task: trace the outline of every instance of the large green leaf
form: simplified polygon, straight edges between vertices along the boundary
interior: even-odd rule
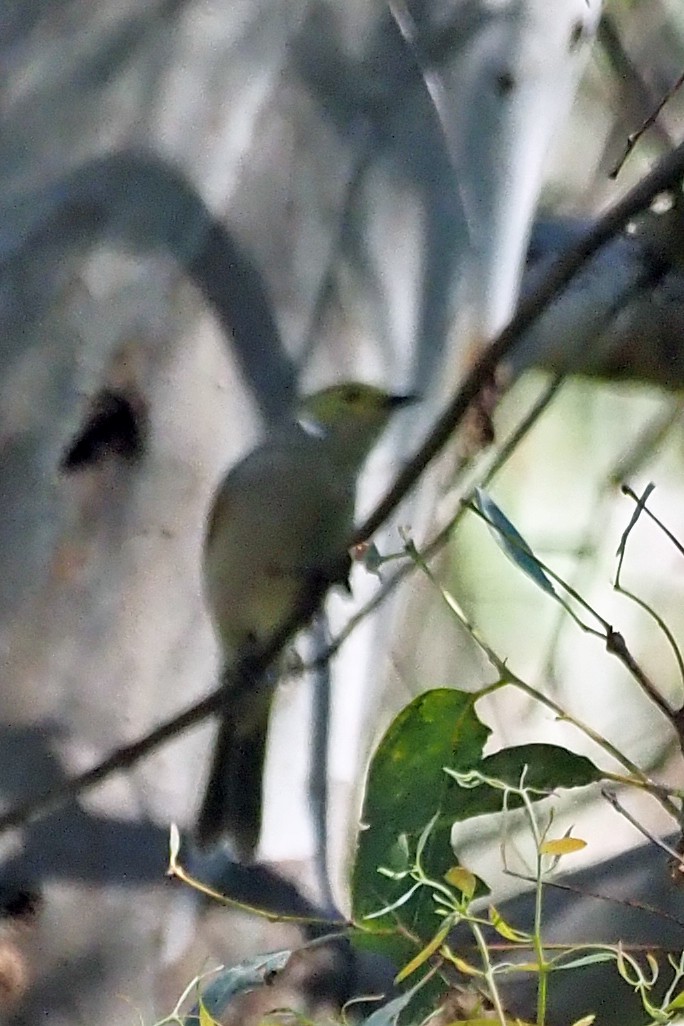
[[[525,785],[538,791],[529,797],[537,801],[555,788],[581,787],[601,779],[601,771],[588,759],[551,744],[535,744],[512,747],[483,758],[484,747],[490,732],[474,712],[478,694],[439,688],[419,696],[397,716],[378,747],[370,767],[352,882],[352,907],[355,921],[373,931],[386,931],[400,924],[423,944],[428,942],[439,926],[429,888],[421,888],[402,904],[398,904],[414,882],[410,878],[392,879],[377,871],[380,866],[400,873],[412,864],[419,835],[434,816],[434,823],[421,860],[428,876],[440,881],[456,860],[450,844],[452,823],[502,809],[503,790],[484,784],[474,787],[461,787],[444,769],[465,773],[475,769],[488,778],[517,786],[525,769]],[[363,919],[390,905],[395,907],[380,918]],[[398,946],[406,957],[411,947],[403,939]],[[520,802],[511,795],[507,806],[513,807]]]
[[[439,688],[419,696],[398,715],[385,734],[371,762],[352,878],[352,915],[359,928],[352,937],[355,946],[382,952],[400,970],[433,940],[441,925],[430,888],[422,887],[401,903],[415,881],[408,876],[396,880],[377,871],[381,866],[399,874],[413,866],[418,840],[428,824],[433,823],[421,859],[425,873],[440,882],[457,861],[449,842],[453,822],[501,810],[505,798],[502,788],[485,784],[463,788],[444,768],[463,773],[474,769],[491,780],[519,786],[524,769],[526,787],[538,790],[529,797],[536,801],[554,789],[584,786],[601,778],[601,773],[589,760],[553,745],[535,744],[507,748],[484,758],[483,751],[490,732],[474,711],[479,694]],[[438,1003],[443,985],[435,976],[411,999],[411,1015],[426,1014]],[[393,910],[372,919],[364,918],[392,905]],[[509,808],[520,802],[515,795],[508,795]],[[478,882],[478,895],[486,891],[486,886]],[[427,962],[417,970],[420,976],[428,966]],[[383,1010],[395,1014],[394,1005]]]
[[[366,916],[397,901],[412,881],[389,879],[378,872],[378,867],[405,868],[413,857],[419,836],[431,819],[437,817],[422,858],[426,873],[439,880],[455,862],[449,841],[452,823],[459,815],[462,799],[471,800],[471,795],[443,772],[445,766],[462,772],[481,764],[483,748],[491,731],[477,717],[474,707],[477,695],[449,689],[437,689],[419,696],[397,716],[379,745],[370,767],[352,882],[352,905],[354,919],[361,924]],[[396,913],[365,922],[371,930],[382,930],[395,926],[398,919],[426,942],[440,925],[432,912],[433,902],[424,888]]]

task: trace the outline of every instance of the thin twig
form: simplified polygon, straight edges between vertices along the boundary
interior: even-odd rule
[[[639,128],[628,135],[623,153],[608,176],[615,180],[632,151],[643,135],[651,128],[655,128],[661,144],[671,147],[674,143],[667,130],[658,120],[664,107],[679,89],[684,81],[684,72],[659,100],[653,90],[645,81],[626,50],[612,19],[605,13],[599,22],[598,39],[614,68],[617,77],[643,120]]]
[[[380,586],[373,596],[364,603],[350,618],[311,665],[304,666],[305,670],[316,668],[320,660],[328,661],[336,654],[353,631],[405,580],[419,569],[414,561],[405,559]],[[565,378],[558,374],[542,391],[522,420],[498,448],[485,473],[478,480],[481,487],[486,487],[506,463],[510,456],[556,396]],[[467,508],[461,501],[456,511],[427,543],[421,545],[420,554],[422,559],[429,562],[446,544],[460,521],[466,514]],[[455,478],[471,464],[470,457],[465,457],[455,471]],[[472,489],[467,485],[461,494],[468,494]]]
[[[684,546],[676,537],[650,509],[645,504],[644,498],[637,496],[631,488],[627,484],[623,484],[621,488],[622,493],[636,502],[642,511],[655,523],[668,539],[675,547],[680,554],[684,556]]]
[[[641,834],[654,845],[675,860],[681,865],[682,861],[682,856],[666,842],[658,838],[647,830],[645,826],[624,807],[617,797],[616,793],[606,788],[602,788],[601,793],[602,797],[625,819]]]
[[[622,634],[610,627],[606,636],[606,649],[610,654],[615,655],[630,673],[648,697],[665,716],[677,732],[680,745],[684,745],[684,741],[679,730],[677,719],[677,712],[662,696],[655,685],[636,661],[629,650]]]
[[[312,583],[311,591],[288,619],[261,650],[243,664],[226,673],[222,684],[205,698],[165,721],[136,741],[120,747],[92,768],[45,789],[29,798],[16,804],[0,815],[0,833],[10,828],[19,826],[38,815],[44,815],[95,785],[112,773],[131,766],[162,744],[219,711],[226,699],[226,693],[239,691],[248,678],[257,678],[265,673],[294,634],[313,617],[325,592],[325,584],[321,581]]]
[[[660,143],[668,149],[672,149],[674,142],[667,128],[657,120],[663,108],[679,86],[675,86],[660,102],[652,87],[646,82],[622,42],[613,20],[609,14],[604,13],[600,19],[597,38],[612,66],[617,85],[630,103],[635,118],[642,118],[641,127],[629,135],[626,146],[620,158],[609,173],[610,179],[615,179],[642,136],[650,128],[654,128]]]
[[[593,892],[581,887],[577,887],[557,880],[547,879],[545,883],[546,887],[566,892],[584,899],[588,898],[613,904],[661,918],[671,922],[684,929],[684,919],[679,918],[657,907],[636,900]],[[508,870],[505,875],[533,885],[534,877]],[[641,946],[637,945],[622,945],[627,950],[640,950]],[[551,948],[566,948],[567,944],[546,945]],[[654,950],[654,945],[643,945],[646,950]]]

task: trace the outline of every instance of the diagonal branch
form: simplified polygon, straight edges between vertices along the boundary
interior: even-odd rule
[[[357,543],[370,537],[395,509],[417,482],[426,466],[438,455],[497,366],[519,341],[524,333],[597,250],[622,229],[630,219],[647,207],[660,192],[673,188],[684,175],[684,143],[671,152],[623,198],[619,201],[569,250],[552,266],[543,281],[521,304],[510,322],[476,362],[444,412],[438,419],[423,445],[399,475],[387,494],[357,531],[349,543]],[[249,666],[236,667],[229,680],[201,701],[161,724],[143,737],[118,749],[92,768],[13,806],[0,816],[0,832],[22,824],[31,818],[44,814],[98,783],[112,773],[132,765],[158,746],[219,710],[224,699],[224,689],[240,685],[246,673],[258,675],[268,669],[288,642],[312,617],[321,604],[327,589],[322,579],[313,586],[310,593],[274,634],[267,645],[250,659]],[[346,554],[340,553],[339,572],[343,574],[347,561]],[[329,579],[336,579],[333,566]]]
[[[354,542],[364,541],[374,533],[412,489],[429,463],[437,456],[460,423],[472,402],[491,378],[496,368],[559,293],[564,290],[587,261],[604,245],[622,230],[633,217],[648,207],[657,195],[678,185],[684,175],[684,142],[666,156],[552,265],[543,280],[521,303],[508,324],[475,363],[446,409],[438,419],[422,446],[398,476],[393,486],[356,532]]]

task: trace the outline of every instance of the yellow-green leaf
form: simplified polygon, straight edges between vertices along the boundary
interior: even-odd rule
[[[199,1026],[218,1026],[217,1022],[209,1013],[200,996],[199,1003]]]
[[[447,882],[458,890],[469,900],[473,897],[477,884],[477,879],[473,873],[463,866],[455,865],[448,870],[444,877]]]
[[[668,1012],[684,1008],[684,991],[681,991],[667,1006],[666,1011]]]
[[[530,935],[515,929],[506,922],[494,906],[490,906],[489,911],[489,919],[492,926],[499,935],[510,941],[517,943],[525,943],[530,941]]]
[[[455,955],[451,949],[447,948],[445,953],[451,963],[462,973],[468,976],[481,977],[483,974],[481,970],[474,966],[473,966],[459,956]]]
[[[448,921],[435,935],[429,943],[412,959],[405,965],[397,975],[394,982],[398,984],[402,982],[407,978],[428,960],[431,956],[437,952],[442,945],[453,924]]]
[[[587,846],[587,842],[579,838],[569,837],[564,837],[553,840],[548,840],[542,843],[540,847],[540,854],[544,855],[559,856],[570,854],[581,850]]]

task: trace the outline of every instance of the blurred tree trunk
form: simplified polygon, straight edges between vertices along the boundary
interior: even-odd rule
[[[381,492],[456,382],[462,366],[511,310],[548,139],[566,112],[599,6],[575,0],[550,14],[547,0],[412,5],[420,48],[406,41],[407,10],[356,2],[252,1],[216,7],[199,1],[111,4],[63,2],[16,6],[3,13],[2,174],[0,249],[0,493],[0,626],[5,680],[0,708],[0,782],[6,802],[29,796],[81,769],[203,694],[215,684],[218,653],[202,600],[198,568],[205,513],[219,474],[253,443],[264,423],[286,411],[297,390],[352,375],[419,390],[426,399],[415,419],[406,418],[376,455],[362,492],[364,508]],[[84,798],[3,840],[4,880],[44,884],[47,903],[25,948],[31,982],[12,1022],[114,1023],[130,1012],[154,1020],[165,912],[173,893],[163,887],[167,824],[191,825],[204,772],[210,728],[203,725]],[[391,626],[401,606],[392,604],[362,630],[335,664],[331,833],[343,850],[360,760],[381,700]],[[148,430],[139,460],[110,458],[76,476],[59,473],[59,462],[90,410],[91,399],[107,386],[136,396],[147,411]],[[262,847],[266,857],[306,861],[314,847],[306,818],[275,789]],[[305,687],[284,688],[272,758],[302,790],[307,761],[290,765],[282,742],[308,713]],[[419,501],[400,515],[419,526],[434,501],[435,477]],[[374,586],[365,578],[356,581],[359,597]],[[413,666],[400,686],[413,688]]]

